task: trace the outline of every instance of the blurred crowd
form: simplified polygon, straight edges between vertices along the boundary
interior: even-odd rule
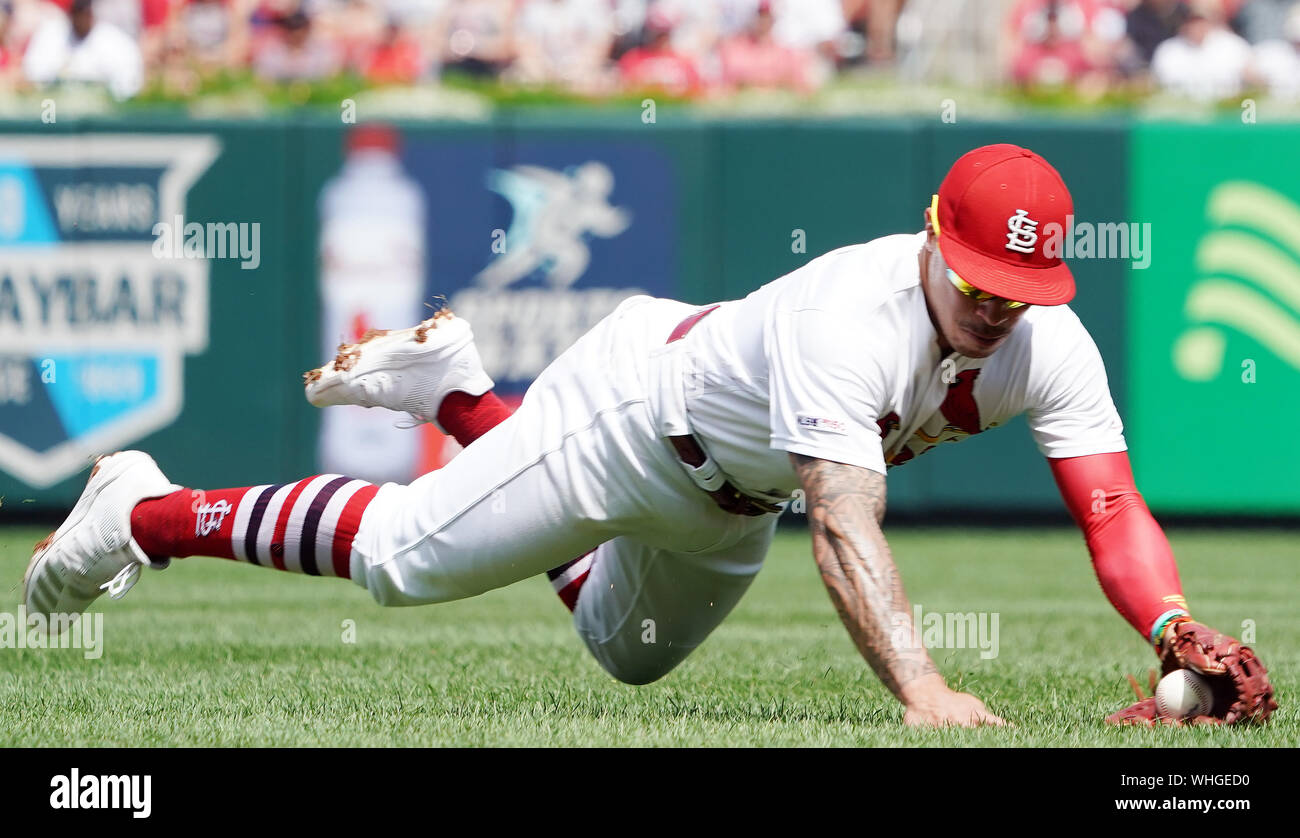
[[[1005,16],[999,56],[1007,79],[1026,87],[1071,87],[1090,95],[1125,85],[1167,88],[1197,98],[1223,98],[1247,89],[1267,88],[1282,96],[1300,96],[1300,0],[947,0],[948,6],[927,0],[0,0],[0,88],[38,88],[57,83],[103,84],[116,98],[131,98],[150,82],[172,96],[186,96],[213,78],[251,76],[270,82],[318,81],[349,73],[372,85],[415,83],[453,74],[517,85],[549,85],[582,94],[653,90],[680,97],[706,97],[752,87],[810,91],[851,67],[892,69],[898,59],[900,30],[927,26],[927,19],[962,10]]]
[[[844,63],[893,60],[894,28],[904,0],[0,0],[0,80],[8,86],[74,82],[104,83],[117,98],[130,98],[149,80],[181,96],[217,74],[247,72],[271,82],[314,81],[349,72],[374,84],[419,82],[452,73],[515,84],[551,85],[582,93],[604,93],[621,89],[655,89],[686,98],[748,86],[810,89],[824,82]]]
[[[1009,77],[1024,87],[1071,87],[1094,95],[1123,86],[1167,91],[1198,100],[1219,100],[1258,90],[1284,99],[1300,99],[1300,3],[1295,0],[1018,0],[1007,19],[1005,60]]]

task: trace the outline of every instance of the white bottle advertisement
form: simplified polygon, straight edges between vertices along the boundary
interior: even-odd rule
[[[425,202],[418,186],[404,173],[398,153],[398,138],[392,130],[377,126],[359,126],[349,135],[347,155],[340,172],[323,186],[320,198],[320,279],[322,358],[333,357],[339,344],[358,342],[367,330],[408,328],[426,316],[422,307],[425,255]],[[380,408],[333,406],[322,410],[319,441],[319,463],[323,472],[338,473],[373,482],[410,482],[419,472],[420,436],[403,415]]]

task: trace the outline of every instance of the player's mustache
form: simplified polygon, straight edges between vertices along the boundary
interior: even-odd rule
[[[997,339],[1002,337],[1009,333],[1010,329],[995,329],[991,330],[968,324],[963,324],[963,328],[972,333],[982,338],[989,340]]]

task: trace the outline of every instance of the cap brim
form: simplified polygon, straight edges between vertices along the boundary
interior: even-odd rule
[[[964,280],[978,289],[1005,299],[1043,306],[1052,306],[1066,304],[1074,297],[1076,288],[1072,272],[1063,261],[1054,266],[1043,268],[1013,265],[987,256],[945,234],[941,238],[939,245],[944,261]]]

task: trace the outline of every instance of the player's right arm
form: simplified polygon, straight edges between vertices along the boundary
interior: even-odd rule
[[[989,712],[977,697],[950,690],[925,649],[911,619],[911,608],[881,527],[886,503],[885,476],[875,470],[797,454],[790,454],[806,498],[815,559],[832,600],[857,648],[884,684],[906,707],[904,722],[910,725],[948,725],[1004,724],[1003,720]]]

